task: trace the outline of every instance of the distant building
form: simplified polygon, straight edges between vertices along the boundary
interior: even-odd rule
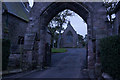
[[[70,22],[68,22],[67,27],[64,31],[62,35],[61,46],[62,47],[78,47],[78,35],[74,29],[71,25]]]
[[[28,15],[29,14],[26,8],[22,2],[3,2],[2,5],[2,30],[3,28],[2,33],[2,38],[5,39],[9,39],[11,43],[11,53],[20,53],[20,48],[19,48],[21,44],[23,47],[24,43],[24,36],[26,32],[26,29],[28,25],[29,20]]]
[[[24,42],[24,38],[26,31],[27,26],[28,28],[29,18],[29,12],[25,6],[24,3],[20,2],[3,2],[2,5],[2,37],[3,39],[7,39],[10,40],[11,45],[10,48],[10,53],[11,53],[9,57],[9,61],[8,66],[14,68],[19,68],[20,64],[20,62],[21,58],[20,60],[21,54],[19,53],[23,53]]]

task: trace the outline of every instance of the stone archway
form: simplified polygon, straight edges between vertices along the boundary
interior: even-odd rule
[[[46,41],[45,40],[46,32],[46,28],[51,19],[60,12],[66,9],[69,9],[75,12],[82,17],[85,22],[87,23],[88,37],[88,69],[91,70],[90,72],[94,73],[95,63],[96,61],[100,62],[96,59],[98,59],[98,54],[96,57],[96,53],[99,53],[99,47],[98,46],[99,40],[100,38],[105,37],[106,33],[106,26],[105,22],[104,22],[106,18],[104,17],[106,16],[105,9],[102,4],[102,2],[100,3],[89,3],[71,2],[43,2],[45,3],[40,2],[36,2],[34,6],[31,11],[30,18],[30,22],[28,26],[26,35],[25,36],[25,43],[24,47],[26,56],[28,61],[26,62],[30,64],[31,66],[32,62],[31,58],[32,56],[35,39],[35,34],[37,33],[39,37],[38,38],[38,48],[37,52],[38,56],[38,65],[40,68],[42,64],[45,51],[45,45]],[[95,47],[98,47],[98,48],[93,48]],[[92,46],[95,45],[97,46]],[[101,32],[102,30],[102,34]]]
[[[91,16],[91,11],[90,11],[88,7],[88,9],[80,3],[76,2],[70,3],[64,2],[66,3],[62,3],[58,2],[60,3],[52,3],[49,7],[48,5],[47,10],[46,8],[40,16],[40,19],[41,23],[40,23],[42,35],[41,40],[41,44],[40,45],[44,46],[40,48],[42,49],[40,50],[43,50],[45,46],[42,44],[45,43],[45,36],[46,32],[45,31],[47,26],[50,21],[55,16],[60,12],[66,9],[69,9],[75,12],[80,16],[81,16],[86,23],[87,23],[88,33],[89,38],[92,38],[93,33],[91,21],[92,20],[90,16]],[[91,52],[89,56],[95,56],[91,54],[93,54],[93,52],[92,45],[90,44],[91,45],[89,49],[90,49],[89,52]],[[93,62],[89,64],[88,63],[89,67],[94,66],[95,63]],[[94,61],[93,58],[93,57],[91,57],[92,59],[90,60]],[[44,54],[44,52],[39,53],[42,54]],[[91,42],[92,44],[92,41]]]

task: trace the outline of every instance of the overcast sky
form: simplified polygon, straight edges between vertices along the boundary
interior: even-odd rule
[[[87,33],[87,25],[79,15],[75,13],[75,15],[70,17],[69,18],[71,24],[77,33],[84,36],[84,38]],[[66,28],[68,26],[63,26]]]
[[[69,17],[70,22],[73,27],[77,33],[84,36],[84,38],[86,33],[87,35],[87,24],[85,23],[84,22],[82,18],[77,14],[75,12],[75,15],[71,17]],[[34,0],[28,0],[31,7],[33,6],[33,4]],[[66,26],[63,27],[66,28]]]

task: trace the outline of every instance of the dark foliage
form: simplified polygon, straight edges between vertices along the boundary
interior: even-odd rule
[[[113,77],[113,78],[120,79],[120,36],[110,36],[112,37],[108,37],[100,40],[100,52],[101,56],[100,54],[101,58],[102,66],[103,71],[107,73]]]
[[[10,40],[3,39],[2,42],[2,70],[6,70],[7,68],[9,58],[10,52]]]

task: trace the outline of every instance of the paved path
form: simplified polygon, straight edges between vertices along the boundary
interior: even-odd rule
[[[34,72],[28,75],[22,76],[22,78],[88,78],[87,73],[84,71],[82,70],[85,68],[86,62],[86,50],[83,48],[69,48],[67,52],[65,53],[56,53],[52,54],[52,66],[49,68],[45,70],[41,71]]]

